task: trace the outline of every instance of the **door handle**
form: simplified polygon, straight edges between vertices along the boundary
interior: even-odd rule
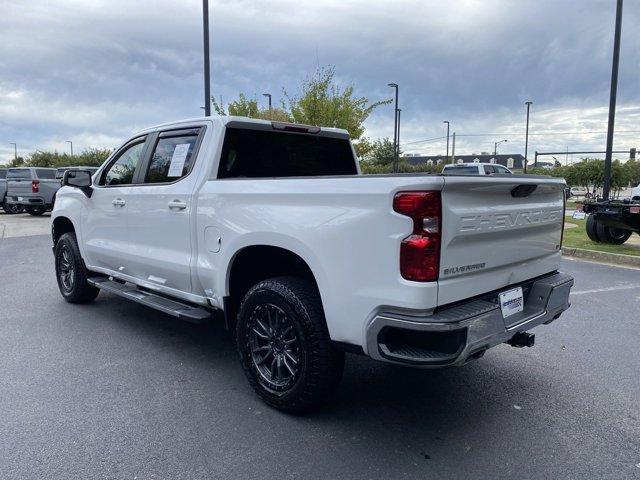
[[[126,204],[125,200],[124,200],[120,198],[117,198],[113,200],[112,203],[114,206],[123,206]]]
[[[168,202],[168,207],[171,209],[183,210],[186,209],[187,205],[186,203],[178,200],[176,200]]]

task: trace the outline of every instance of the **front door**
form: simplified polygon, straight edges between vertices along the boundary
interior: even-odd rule
[[[192,245],[192,232],[193,192],[196,187],[196,171],[192,171],[203,127],[185,129],[164,131],[153,135],[149,142],[150,154],[146,156],[141,175],[141,184],[132,188],[132,202],[128,204],[130,271],[134,276],[150,285],[188,294],[192,292],[191,275]]]
[[[139,137],[125,144],[101,174],[97,181],[91,197],[88,201],[89,205],[86,218],[82,223],[85,251],[85,261],[90,266],[104,268],[125,274],[129,274],[128,270],[129,246],[129,224],[127,213],[130,207],[132,187],[138,171],[142,163],[146,137]]]

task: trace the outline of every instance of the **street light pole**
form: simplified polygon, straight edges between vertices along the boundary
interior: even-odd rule
[[[508,140],[506,139],[496,142],[494,142],[494,158],[497,154],[497,146],[502,143],[508,142]]]
[[[623,0],[617,0],[613,58],[611,81],[608,125],[604,171],[603,194],[603,200],[609,200],[612,156],[616,104],[620,48],[620,44],[622,20]]]
[[[70,150],[72,158],[73,156],[73,142],[68,140],[68,141],[65,142],[70,144]]]
[[[446,157],[445,164],[448,160],[449,154],[449,140],[450,122],[448,121],[444,121],[442,122],[447,124],[447,129],[446,148]]]
[[[455,164],[455,153],[456,137],[456,133],[454,130],[452,137],[452,164]],[[446,165],[446,162],[445,163]]]
[[[525,175],[527,171],[527,165],[528,161],[527,157],[528,151],[528,143],[529,125],[530,107],[533,102],[531,101],[526,101],[525,104],[527,109],[526,118],[526,128],[525,139],[524,170]]]
[[[211,114],[210,81],[210,70],[209,47],[209,15],[208,0],[203,0],[203,30],[204,74],[204,82],[205,116],[210,116]]]
[[[268,100],[269,118],[272,119],[272,95],[269,93],[263,93],[263,97],[264,96],[268,98]]]
[[[17,144],[12,142],[10,144],[14,146],[14,162],[17,161]]]
[[[400,146],[400,135],[401,115],[401,109],[398,109],[397,116],[397,147],[396,156],[398,164],[399,164],[399,159],[400,149],[399,144]]]
[[[398,93],[399,88],[398,84],[394,83],[390,83],[387,85],[395,89],[395,97],[394,120],[394,155],[393,172],[397,174],[398,135],[398,99],[399,91]]]

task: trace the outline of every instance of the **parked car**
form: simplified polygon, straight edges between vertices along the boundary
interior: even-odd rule
[[[161,125],[142,131],[126,141],[93,176],[80,170],[67,172],[51,218],[57,280],[62,297],[70,303],[90,303],[101,289],[189,321],[200,322],[220,317],[235,334],[242,366],[251,386],[264,401],[277,408],[300,412],[320,403],[340,381],[345,351],[360,353],[382,362],[430,368],[460,365],[482,356],[488,348],[506,342],[515,347],[533,346],[532,328],[555,320],[568,308],[572,277],[559,272],[563,225],[564,180],[536,175],[457,176],[447,175],[361,175],[347,131],[235,117],[209,117]]]
[[[640,185],[639,185],[631,190],[631,199],[633,200],[640,201]]]
[[[60,181],[55,178],[56,169],[52,168],[26,167],[10,168],[7,172],[7,186],[6,203],[9,205],[16,205],[24,207],[27,213],[35,216],[42,215],[46,211],[52,208],[55,194],[60,187]]]
[[[9,204],[6,202],[7,184],[7,178],[6,180],[7,172],[7,168],[0,168],[0,205],[7,214],[12,214],[21,213],[23,210],[22,206],[18,205]]]
[[[504,166],[498,164],[484,163],[463,163],[461,164],[449,164],[445,165],[442,171],[443,174],[464,175],[480,175],[503,174],[513,174],[513,172]]]
[[[573,186],[575,187],[570,187],[571,196],[574,197],[587,197],[585,196],[589,193],[588,191],[585,187],[577,186]]]

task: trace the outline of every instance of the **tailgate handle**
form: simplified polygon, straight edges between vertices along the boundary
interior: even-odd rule
[[[521,198],[526,197],[532,194],[536,190],[538,185],[532,184],[524,184],[514,187],[511,191],[511,196],[515,198]]]

